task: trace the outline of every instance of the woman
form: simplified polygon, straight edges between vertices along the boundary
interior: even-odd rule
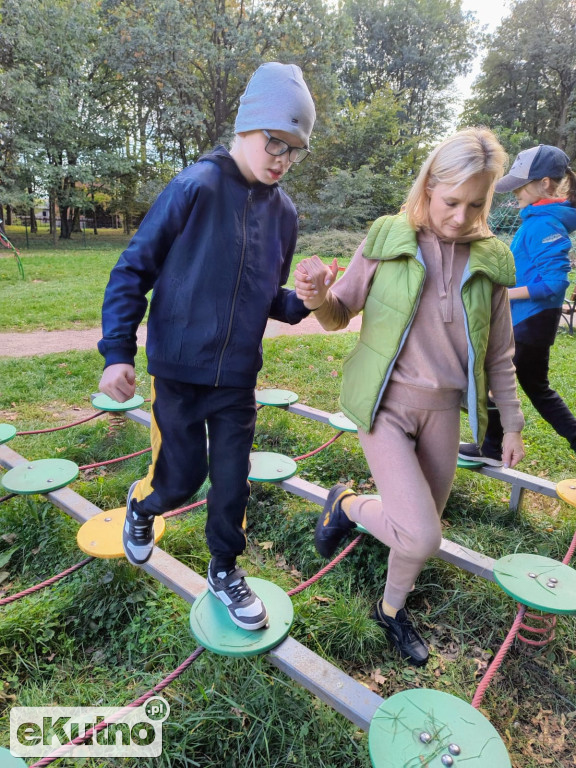
[[[516,285],[509,290],[515,345],[514,362],[519,383],[537,411],[569,443],[572,450],[576,452],[576,418],[558,393],[551,388],[548,379],[550,350],[554,343],[561,316],[571,266],[569,254],[572,246],[569,234],[576,230],[576,176],[569,166],[569,158],[561,149],[548,145],[540,145],[519,153],[508,174],[497,183],[495,192],[513,192],[518,202],[522,223],[511,244],[516,268]],[[502,465],[502,426],[498,410],[490,408],[486,435],[481,447],[475,444],[461,444],[460,451],[461,458],[478,460],[491,465]]]
[[[341,397],[341,410],[358,425],[358,435],[381,498],[359,494],[342,485],[333,486],[316,527],[315,544],[322,556],[330,557],[347,533],[359,523],[390,548],[387,580],[382,600],[376,604],[374,616],[400,654],[418,666],[427,662],[428,649],[405,610],[406,599],[427,559],[438,551],[442,536],[440,519],[449,495],[457,463],[461,403],[464,396],[475,441],[481,441],[486,428],[488,387],[501,411],[504,426],[503,455],[508,466],[515,466],[524,454],[521,433],[524,423],[517,394],[512,356],[514,350],[507,286],[514,284],[514,264],[509,248],[492,236],[486,223],[496,180],[502,176],[506,154],[491,131],[473,128],[458,132],[436,148],[424,163],[400,214],[376,220],[341,279],[330,289],[338,266],[327,267],[315,256],[300,263],[294,276],[297,293],[327,331],[344,328],[355,314],[364,311],[358,344],[344,363]]]

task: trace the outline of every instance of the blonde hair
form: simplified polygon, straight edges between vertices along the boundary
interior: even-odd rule
[[[486,128],[474,127],[461,130],[446,139],[432,151],[423,165],[408,195],[402,210],[406,213],[409,224],[416,230],[431,226],[429,211],[429,191],[440,183],[456,187],[467,181],[476,174],[485,173],[491,176],[491,183],[484,207],[479,214],[478,222],[482,234],[489,234],[489,229],[487,221],[496,181],[503,175],[508,156],[493,132]]]

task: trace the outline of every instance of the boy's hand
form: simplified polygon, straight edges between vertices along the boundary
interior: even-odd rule
[[[133,366],[129,364],[118,363],[120,364],[113,364],[105,368],[99,384],[99,388],[101,392],[107,395],[112,399],[118,402],[125,402],[130,399],[135,395],[135,370]]]
[[[502,457],[504,468],[512,468],[518,464],[525,456],[525,452],[522,439],[520,432],[510,432],[504,434],[503,441],[503,450]]]
[[[330,266],[326,266],[316,254],[310,258],[304,260],[299,263],[294,274],[296,294],[308,309],[313,310],[319,307],[324,303],[329,286],[335,282],[338,271],[338,259],[334,258]]]

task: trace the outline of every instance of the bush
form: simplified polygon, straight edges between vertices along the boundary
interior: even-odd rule
[[[309,256],[317,254],[321,257],[352,257],[359,244],[365,236],[367,232],[354,232],[345,230],[331,229],[327,229],[311,233],[305,233],[300,235],[297,245],[297,252],[304,255]]]

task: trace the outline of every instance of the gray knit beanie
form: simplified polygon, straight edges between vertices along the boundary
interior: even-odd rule
[[[235,123],[235,133],[264,129],[284,131],[296,135],[307,148],[316,116],[313,100],[298,65],[270,62],[262,65],[254,72],[241,99]]]

